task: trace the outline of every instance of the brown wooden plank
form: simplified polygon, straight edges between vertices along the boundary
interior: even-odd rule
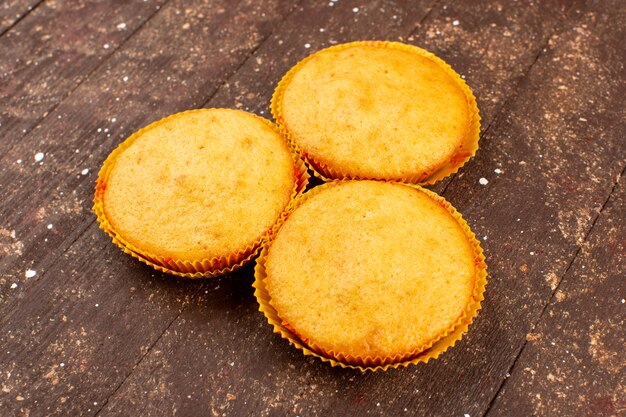
[[[474,355],[483,355],[487,358],[498,354],[488,341],[477,336],[499,331],[497,318],[482,315],[463,342],[434,363],[386,373],[364,374],[331,368],[314,359],[307,359],[271,332],[251,296],[251,288],[241,295],[242,283],[223,279],[218,283],[208,282],[204,290],[185,310],[109,402],[102,415],[122,415],[128,410],[141,409],[147,415],[156,415],[165,410],[185,415],[205,410],[214,415],[244,415],[251,410],[260,415],[443,415],[477,415],[486,410],[512,361],[491,365],[498,371],[491,376],[483,375],[491,369],[482,362],[480,368],[467,362]],[[479,96],[505,104],[507,94],[514,94],[519,78],[534,61],[543,41],[564,16],[555,9],[543,16],[540,8],[532,9],[526,4],[502,8],[502,14],[485,14],[468,6],[466,11],[446,5],[426,19],[413,41],[421,45],[421,34],[458,28],[452,22],[459,17],[477,34],[483,35],[479,27],[493,32],[492,48],[498,55],[485,53],[483,60],[475,60],[465,68],[481,79],[477,85],[489,86],[491,92],[476,91]],[[254,57],[216,95],[207,105],[233,105],[259,112],[265,110],[271,93],[264,85],[274,85],[286,69],[306,53],[301,49],[319,27],[319,23],[301,20],[296,13],[273,38],[256,52]],[[515,60],[519,66],[511,70],[479,71],[482,66],[496,68],[504,58]],[[282,72],[278,75],[264,69],[274,52],[279,56],[287,56],[287,62],[272,64]],[[459,42],[447,46],[457,53],[473,54],[462,47],[470,35],[453,37]],[[288,34],[296,32],[292,23],[304,37],[290,41]],[[498,112],[497,106],[486,106],[490,119]],[[457,68],[470,60],[457,57]],[[487,250],[499,248],[497,239],[493,246],[487,241]],[[245,91],[254,91],[257,97],[246,97]],[[519,45],[511,57],[510,44]],[[340,30],[322,32],[332,36]],[[229,308],[224,308],[225,298],[231,303]],[[251,283],[251,276],[246,276],[244,284]],[[509,218],[499,214],[500,223]],[[504,290],[495,297],[502,297],[508,294]],[[467,216],[474,223],[478,216]],[[557,97],[551,97],[552,103],[558,103]],[[494,82],[501,86],[491,90]],[[343,40],[352,39],[349,32]],[[465,201],[465,210],[472,203]],[[500,36],[506,30],[509,36]],[[527,96],[523,105],[529,105]],[[514,144],[510,138],[507,147]],[[453,183],[452,192],[458,187]]]
[[[91,205],[94,181],[101,163],[112,149],[135,130],[170,113],[195,107],[204,102],[270,31],[274,22],[289,12],[292,3],[279,0],[275,3],[259,5],[244,1],[235,5],[204,3],[198,0],[198,4],[174,3],[166,7],[137,34],[91,76],[89,82],[82,84],[35,129],[3,156],[0,162],[0,181],[4,198],[0,203],[0,217],[8,245],[20,250],[8,250],[7,256],[0,258],[0,300],[10,294],[17,295],[32,281],[23,277],[28,268],[42,272],[93,220]],[[40,152],[45,156],[37,163],[35,156]],[[6,276],[14,276],[19,281],[9,282]],[[244,33],[238,25],[250,24]],[[17,292],[9,288],[14,283],[18,284]]]
[[[462,344],[460,349],[452,352],[451,359],[458,355],[465,365],[463,371],[480,389],[480,399],[472,404],[472,395],[463,390],[456,395],[470,395],[463,402],[473,415],[484,410],[490,400],[499,390],[534,324],[538,319],[598,214],[626,161],[626,145],[622,139],[624,135],[622,96],[626,93],[623,83],[625,51],[621,45],[625,15],[592,3],[566,31],[554,37],[523,83],[519,97],[486,135],[481,153],[473,163],[474,169],[465,171],[452,182],[445,194],[467,217],[472,218],[475,231],[484,238],[491,275],[485,307],[474,332],[469,333],[468,340],[473,346]],[[445,375],[432,376],[450,385],[455,380]],[[488,179],[488,185],[480,186],[480,178]]]
[[[0,37],[4,34],[19,21],[27,15],[40,4],[44,0],[4,0],[0,5]]]
[[[427,386],[426,381],[432,385],[438,386],[450,381],[444,378],[432,380],[437,381],[435,385],[425,377],[407,370],[395,375],[406,375],[390,380],[388,376],[370,376],[365,376],[356,383],[349,381],[349,377],[341,378],[342,373],[331,370],[316,362],[309,363],[301,358],[297,352],[293,352],[286,346],[280,345],[281,341],[274,338],[264,332],[268,331],[261,318],[254,310],[253,303],[246,307],[251,302],[250,293],[246,293],[242,288],[230,287],[225,288],[225,294],[234,293],[234,299],[220,304],[215,297],[224,294],[219,288],[211,287],[208,290],[215,290],[208,301],[198,297],[197,302],[201,304],[197,309],[202,309],[194,314],[182,316],[183,325],[178,330],[186,331],[203,329],[202,334],[194,333],[190,338],[190,345],[186,350],[176,346],[174,342],[179,341],[175,326],[170,334],[174,334],[174,340],[167,342],[166,346],[170,346],[169,351],[162,350],[159,354],[160,344],[152,351],[156,354],[164,356],[169,368],[161,374],[158,368],[158,361],[151,361],[152,366],[156,366],[154,375],[150,378],[164,383],[164,389],[173,386],[168,394],[167,398],[160,403],[166,411],[173,407],[184,410],[187,393],[195,377],[200,375],[194,373],[198,363],[202,366],[214,362],[231,367],[230,362],[216,361],[210,357],[217,355],[219,360],[228,358],[227,353],[235,353],[244,348],[242,356],[245,369],[240,369],[236,379],[231,376],[225,378],[221,381],[217,381],[215,376],[211,376],[206,386],[211,387],[216,383],[218,392],[222,392],[236,381],[242,381],[249,384],[251,388],[237,386],[245,393],[240,396],[245,401],[246,396],[255,396],[252,390],[257,389],[256,394],[265,393],[264,397],[256,397],[252,404],[257,405],[257,409],[289,411],[294,408],[308,406],[318,415],[331,408],[326,405],[320,406],[314,402],[325,400],[325,393],[333,401],[332,405],[340,412],[345,412],[353,403],[361,403],[360,410],[365,410],[365,406],[374,408],[376,397],[381,400],[381,407],[387,406],[386,412],[392,406],[399,411],[402,399],[398,399],[397,393],[409,384],[414,385],[420,383]],[[243,313],[236,313],[246,317],[257,317],[252,321],[235,319],[235,326],[242,325],[240,329],[234,329],[237,333],[231,332],[232,328],[220,329],[205,329],[200,321],[207,319],[206,315],[218,311],[219,306],[226,306],[227,311],[242,304]],[[213,340],[213,344],[207,343],[206,357],[201,357],[198,353],[198,346],[192,349],[197,340],[207,340]],[[419,393],[408,395],[404,404],[410,405],[413,411],[421,405],[417,402]],[[272,368],[268,367],[278,360],[279,367],[291,362],[295,370],[286,372],[281,368],[278,373]],[[265,350],[250,349],[250,346],[257,346],[258,337],[262,337],[259,341],[275,343],[275,346],[270,346]],[[207,408],[206,403],[201,400],[213,399],[211,393],[200,392],[204,397],[198,400],[202,410]],[[439,402],[443,402],[447,398],[439,396],[431,399],[431,411]],[[212,315],[212,322],[214,326],[225,325],[217,320],[225,317],[220,314]],[[77,263],[84,263],[94,258],[91,252],[89,256],[71,261]],[[147,387],[158,397],[159,391],[152,391],[152,387],[157,383],[148,378]],[[215,396],[214,401],[218,410],[226,402],[219,402],[223,398]],[[302,395],[294,390],[305,386],[309,393]],[[347,392],[340,394],[330,392],[334,388],[339,389],[348,388]],[[121,408],[125,403],[121,400],[119,405],[115,406],[114,410],[128,411]],[[128,394],[124,395],[126,384],[122,389],[120,395],[128,402]],[[174,358],[169,357],[178,350],[182,349],[181,353]],[[225,393],[224,397],[226,401],[230,398],[230,402],[237,401]],[[89,245],[84,240],[80,240],[76,246]],[[50,272],[46,277],[55,277],[62,272],[54,273]],[[240,303],[237,298],[241,296],[246,297],[246,302]],[[143,393],[136,387],[138,398],[142,398]],[[239,409],[248,410],[255,408],[243,408],[249,404],[242,404]],[[316,387],[308,387],[308,383],[321,384]],[[145,407],[148,402],[141,402],[137,407]],[[455,369],[464,370],[457,361]],[[450,373],[450,365],[441,372]],[[261,402],[265,399],[269,401],[267,407]],[[218,376],[225,376],[228,371],[222,371]],[[44,291],[37,291],[36,295],[45,295]],[[306,370],[311,370],[313,374],[306,376]],[[235,285],[238,281],[232,282],[228,280],[229,285]],[[281,379],[286,374],[287,380],[283,383]],[[125,313],[125,317],[132,317],[132,313]],[[225,321],[227,326],[231,326],[229,319]],[[194,322],[192,326],[187,325],[187,321]],[[290,383],[296,387],[284,387]],[[182,356],[186,351],[190,357]],[[468,380],[463,380],[463,384],[469,384]],[[206,285],[220,285],[213,282]],[[457,383],[452,386],[459,388],[459,383]],[[471,387],[477,391],[475,383]],[[248,371],[254,375],[245,375]],[[299,405],[298,401],[302,401],[304,405]],[[316,396],[321,391],[322,397]],[[264,379],[263,383],[255,382]],[[350,375],[360,379],[358,375]],[[455,353],[453,349],[449,354]],[[141,378],[147,378],[145,374]],[[428,370],[433,366],[429,365]]]
[[[534,63],[553,32],[554,19],[546,17],[552,13],[557,13],[580,6],[581,1],[575,0],[561,4],[562,8],[553,9],[554,5],[544,4],[532,10],[530,17],[526,10],[511,6],[509,2],[494,1],[479,5],[475,4],[468,10],[466,5],[454,3],[448,6],[448,13],[437,18],[439,25],[430,27],[423,27],[409,39],[418,37],[429,50],[446,57],[447,61],[465,77],[476,94],[481,116],[481,138],[501,112],[507,108],[507,103],[515,98],[520,88],[520,82]],[[443,193],[456,173],[431,187],[436,192]],[[516,32],[519,24],[523,25],[531,32],[522,40]],[[463,51],[469,48],[474,51],[470,54]],[[468,13],[474,16],[467,20]]]
[[[90,209],[95,175],[106,155],[134,130],[169,113],[198,106],[240,65],[292,8],[291,2],[213,2],[180,0],[169,3],[99,69],[4,157],[0,174],[3,197],[0,265],[2,290],[0,354],[0,415],[82,415],[96,412],[178,314],[182,305],[200,288],[197,282],[180,282],[156,273],[121,253],[97,227]],[[44,151],[43,164],[35,163],[33,154]],[[15,165],[16,158],[21,158],[28,163]],[[29,268],[37,272],[31,277],[25,273]]]
[[[624,308],[626,293],[624,274],[626,267],[626,183],[622,173],[621,180],[599,217],[576,259],[562,280],[552,300],[535,329],[526,336],[527,343],[508,379],[488,415],[493,416],[528,415],[598,416],[622,416],[626,411],[626,394],[624,390],[624,378],[626,367],[624,344],[626,337],[626,316]]]
[[[2,322],[3,329],[18,335],[6,342],[7,351],[12,352],[11,361],[6,365],[13,370],[11,378],[14,382],[7,396],[7,410],[16,411],[18,406],[32,410],[40,407],[60,414],[80,409],[87,414],[86,409],[96,410],[89,405],[86,392],[95,392],[97,397],[126,371],[130,372],[136,356],[137,344],[141,341],[141,346],[148,346],[154,339],[152,330],[160,326],[162,331],[169,325],[169,321],[177,310],[159,311],[152,311],[148,317],[150,320],[142,323],[141,327],[132,330],[137,333],[144,338],[128,342],[124,329],[109,326],[105,323],[95,322],[87,312],[94,308],[89,304],[80,303],[76,307],[74,321],[88,324],[94,334],[112,336],[111,348],[126,352],[126,356],[117,356],[89,354],[89,362],[92,375],[87,382],[79,383],[81,369],[64,366],[67,373],[56,385],[43,387],[32,382],[44,379],[50,368],[60,363],[60,356],[66,356],[69,349],[64,353],[54,352],[37,353],[40,348],[31,344],[29,340],[39,340],[45,346],[65,337],[68,330],[63,324],[53,328],[38,328],[35,335],[26,335],[28,329],[41,320],[42,312],[46,312],[45,318],[54,317],[68,303],[50,289],[56,287],[58,274],[64,275],[68,262],[75,266],[74,279],[86,285],[91,290],[93,276],[108,276],[100,271],[93,272],[84,271],[78,266],[87,264],[93,260],[93,254],[102,250],[101,245],[86,252],[83,247],[91,248],[93,244],[90,240],[91,233],[96,227],[92,225],[88,233],[72,246],[71,253],[77,254],[69,260],[64,258],[54,265],[52,263],[63,250],[64,242],[72,243],[84,227],[90,223],[91,214],[85,211],[92,194],[92,182],[78,175],[75,169],[68,172],[58,166],[66,161],[61,158],[55,157],[50,160],[44,159],[44,164],[39,166],[49,174],[55,172],[63,178],[54,179],[55,189],[46,196],[30,194],[38,201],[29,203],[30,207],[46,207],[46,212],[66,219],[65,224],[57,218],[53,220],[38,217],[39,208],[31,211],[34,216],[22,220],[23,210],[15,214],[16,201],[26,201],[27,195],[18,196],[11,202],[5,202],[5,212],[13,215],[23,230],[28,230],[34,217],[39,230],[33,232],[26,241],[24,253],[18,261],[6,262],[9,279],[5,281],[6,288],[14,282],[19,286],[6,292],[11,296],[3,307],[8,313]],[[57,137],[54,132],[59,133],[68,126],[68,122],[58,122],[65,119],[68,115],[72,115],[77,124],[70,132],[69,143],[62,147],[58,144],[56,152],[62,152],[76,163],[87,156],[74,156],[73,145],[82,143],[81,136],[96,135],[96,127],[100,126],[101,115],[96,114],[95,109],[103,105],[102,101],[106,101],[105,108],[109,111],[114,111],[120,121],[126,115],[131,122],[133,117],[139,119],[131,126],[122,125],[127,131],[116,132],[114,139],[103,139],[92,146],[98,153],[99,162],[93,163],[98,166],[111,148],[132,130],[150,120],[179,109],[175,107],[203,97],[200,103],[215,90],[202,86],[213,85],[220,78],[215,67],[201,68],[187,64],[184,72],[180,70],[176,71],[180,63],[165,68],[153,67],[146,69],[143,63],[140,68],[133,67],[129,70],[128,54],[136,59],[137,53],[134,49],[147,43],[147,39],[152,39],[158,47],[159,36],[155,33],[157,29],[183,27],[185,20],[159,21],[164,13],[168,16],[165,10],[139,32],[137,41],[133,39],[121,50],[122,58],[113,57],[102,72],[97,73],[83,85],[47,119],[43,123],[45,130],[53,130],[38,139],[35,135],[39,128],[31,134],[43,144],[55,143],[49,139]],[[194,46],[206,51],[208,56],[202,62],[206,67],[216,56],[226,60],[225,65],[233,63],[234,59],[225,58],[218,53],[222,49],[241,57],[243,48],[262,38],[253,26],[247,34],[253,39],[233,39],[233,32],[207,39],[212,45],[197,45],[197,40],[193,38]],[[112,300],[127,297],[122,290],[119,295],[116,290],[107,291],[106,286],[120,286],[118,280],[126,280],[124,265],[134,266],[143,276],[150,271],[129,258],[119,254],[105,257],[113,262],[106,266],[110,280],[105,286],[93,291],[107,299],[111,293]],[[132,92],[122,92],[132,98],[142,85],[146,90],[143,96],[131,100],[124,97],[124,104],[116,104],[118,91],[108,92],[111,79],[120,82],[126,74],[132,73],[134,69],[139,86],[134,85]],[[237,10],[231,12],[230,18],[236,16],[238,25],[251,26],[244,16],[263,15],[268,22],[271,17],[266,17],[268,4],[259,9],[245,10],[245,14]],[[60,196],[62,190],[66,196],[71,190],[75,190],[69,199],[79,202],[68,207],[78,207],[74,213],[53,213],[55,200],[66,202],[68,198]],[[145,310],[132,306],[123,312],[125,322],[138,322],[146,319]],[[45,231],[47,221],[54,221],[52,230],[58,230],[58,239],[53,244],[41,242],[41,231]],[[37,189],[46,176],[36,178],[28,177],[27,181],[14,182],[14,192],[21,192],[27,188],[26,182],[30,181],[30,189]],[[70,388],[78,398],[75,404],[59,403]],[[32,268],[37,271],[35,280],[24,278],[24,268]],[[29,300],[43,298],[43,307],[36,309],[30,306]],[[289,9],[289,4],[278,3],[274,6],[276,10],[286,13]],[[163,88],[170,80],[165,77],[170,77],[178,81],[173,90]],[[174,45],[168,51],[171,55],[189,45]],[[100,243],[106,247],[111,246],[107,238],[102,235]],[[163,30],[161,37],[171,41],[171,34]],[[224,32],[225,27],[213,28],[215,35]],[[7,178],[16,179],[10,175],[2,179],[2,184],[12,184]],[[132,108],[131,104],[137,104],[138,109],[124,113],[126,108]],[[187,295],[193,295],[198,288],[191,286]],[[100,95],[104,96],[100,103],[92,104]],[[154,107],[159,107],[158,114],[150,113]],[[22,259],[27,259],[27,266],[20,263]],[[21,402],[14,399],[18,396],[25,398]],[[155,95],[156,99],[148,100],[151,94]],[[177,94],[184,96],[175,101]],[[92,151],[87,142],[87,152]],[[14,270],[10,269],[12,264],[17,265]],[[203,23],[208,25],[212,22],[204,20]],[[85,148],[76,155],[84,154]],[[268,30],[269,24],[261,28]],[[46,401],[41,399],[45,392]],[[52,197],[52,211],[49,201]],[[103,400],[97,401],[101,407]],[[206,77],[195,79],[199,75]],[[23,392],[30,395],[23,395],[18,392]],[[157,79],[163,72],[162,79]],[[148,32],[144,37],[143,30]],[[107,147],[101,150],[98,146]],[[107,136],[106,131],[101,137]],[[34,259],[38,264],[31,263]],[[160,103],[153,103],[158,99]],[[77,184],[84,184],[78,188]],[[97,382],[90,381],[97,378]],[[86,218],[84,223],[79,222]]]
[[[93,415],[144,353],[151,348],[151,341],[157,339],[171,320],[178,315],[198,286],[198,282],[175,279],[153,272],[136,262],[124,262],[117,248],[102,238],[100,230],[94,224],[84,237],[82,245],[73,247],[62,255],[54,272],[44,277],[51,283],[43,288],[33,288],[15,313],[2,322],[0,392],[0,416]],[[105,255],[110,262],[93,261]]]
[[[17,24],[4,36],[0,38],[0,132],[0,155],[4,153],[21,141],[24,136],[47,115],[99,65],[107,58],[156,12],[166,0],[147,2],[141,0],[118,2],[106,2],[94,0],[46,2]]]

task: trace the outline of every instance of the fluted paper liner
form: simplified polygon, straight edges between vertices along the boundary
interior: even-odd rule
[[[173,114],[150,124],[134,133],[117,147],[106,159],[99,173],[96,183],[93,209],[97,216],[100,228],[110,236],[114,244],[118,246],[126,253],[159,271],[178,276],[188,278],[216,277],[230,273],[242,267],[257,255],[265,241],[273,236],[287,216],[289,209],[293,204],[297,196],[302,193],[308,183],[309,177],[305,165],[295,153],[290,150],[294,164],[294,186],[290,200],[272,227],[247,247],[225,256],[202,259],[191,261],[174,259],[153,254],[130,243],[117,233],[106,217],[104,210],[104,197],[108,176],[118,156],[145,132],[171,119],[187,113],[199,112],[206,109],[195,109]],[[275,131],[283,136],[275,124],[264,118],[251,114],[268,125]]]
[[[358,41],[332,46],[310,55],[299,62],[286,73],[277,85],[271,100],[271,112],[276,122],[295,150],[313,172],[315,176],[325,181],[330,181],[334,179],[367,179],[396,181],[406,183],[424,185],[433,184],[442,179],[457,172],[468,160],[474,156],[479,146],[480,116],[475,97],[468,85],[452,67],[443,60],[432,53],[415,46],[398,42],[382,41]],[[431,172],[408,175],[399,174],[388,178],[369,178],[354,176],[342,171],[336,167],[332,167],[315,160],[315,156],[306,152],[298,145],[286,126],[283,116],[283,100],[285,89],[296,73],[313,57],[321,51],[347,49],[355,46],[360,45],[396,49],[422,56],[439,65],[459,86],[465,94],[470,115],[470,122],[467,136],[457,152],[447,163]]]
[[[427,363],[430,359],[435,359],[462,338],[469,326],[480,310],[487,282],[487,269],[482,249],[478,240],[458,211],[445,199],[433,192],[416,185],[404,184],[425,193],[451,214],[462,228],[473,249],[476,268],[473,292],[464,312],[448,329],[440,334],[438,338],[434,339],[411,352],[398,354],[392,357],[365,357],[353,356],[345,352],[327,352],[310,341],[301,339],[293,328],[281,318],[271,302],[271,298],[266,288],[264,281],[266,277],[265,263],[267,254],[275,235],[266,242],[257,261],[254,280],[255,295],[260,305],[259,309],[265,316],[274,331],[290,342],[305,355],[316,357],[334,366],[357,369],[363,372],[385,370],[422,362]],[[317,187],[297,198],[290,211],[294,210],[310,198],[326,188],[336,186],[347,181],[346,180],[330,182]]]

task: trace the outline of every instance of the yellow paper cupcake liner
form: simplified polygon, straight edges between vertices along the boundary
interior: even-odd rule
[[[109,174],[118,156],[123,152],[139,137],[147,131],[171,119],[184,114],[204,111],[206,109],[194,109],[170,115],[147,126],[134,133],[117,147],[106,159],[99,173],[96,183],[93,210],[97,216],[99,227],[109,235],[114,243],[126,253],[159,271],[185,278],[192,278],[215,277],[230,273],[242,267],[256,256],[264,243],[274,235],[286,217],[297,196],[301,194],[308,184],[309,177],[306,167],[301,159],[294,152],[290,152],[293,158],[295,179],[292,194],[288,203],[272,227],[247,247],[226,256],[203,259],[193,261],[174,259],[153,254],[130,243],[117,233],[107,218],[104,209],[104,194]],[[261,120],[282,136],[281,132],[273,122],[252,114],[251,115]]]
[[[474,286],[470,300],[465,310],[457,320],[445,331],[436,338],[424,344],[411,352],[399,354],[392,357],[365,357],[353,356],[344,352],[325,351],[310,341],[302,339],[289,324],[282,319],[272,304],[271,299],[265,285],[266,271],[265,266],[267,254],[275,235],[270,238],[264,245],[255,268],[255,280],[253,285],[255,289],[255,296],[260,305],[259,309],[265,316],[274,331],[290,342],[305,355],[317,357],[323,361],[339,367],[357,369],[363,372],[385,370],[422,362],[426,363],[430,360],[436,358],[459,341],[480,310],[487,282],[487,268],[483,251],[478,240],[458,211],[445,199],[433,192],[412,184],[404,184],[425,193],[451,214],[462,228],[472,247],[476,266]],[[292,206],[291,212],[315,195],[327,188],[339,185],[350,180],[340,180],[329,182],[317,187],[298,197]]]
[[[362,179],[389,180],[412,184],[426,185],[433,184],[442,179],[457,172],[466,162],[474,156],[479,147],[480,117],[475,96],[467,84],[453,68],[443,60],[432,53],[418,47],[398,42],[382,41],[357,41],[329,47],[310,55],[299,62],[285,74],[278,84],[271,99],[271,114],[294,149],[312,171],[315,176],[325,181],[330,181],[334,179]],[[286,126],[283,116],[283,100],[285,89],[297,72],[311,59],[318,53],[323,51],[347,49],[359,45],[396,49],[420,55],[439,65],[459,86],[465,94],[470,115],[470,124],[467,136],[457,152],[450,160],[440,167],[430,172],[411,175],[399,175],[392,178],[366,178],[354,176],[316,160],[313,155],[309,154],[298,145]]]

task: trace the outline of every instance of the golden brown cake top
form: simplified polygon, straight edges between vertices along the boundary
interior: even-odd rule
[[[155,123],[129,139],[133,143],[118,155],[106,181],[104,196],[104,211],[114,231],[131,244],[153,255],[191,261],[226,256],[245,249],[256,242],[276,221],[290,199],[294,188],[294,164],[292,156],[284,140],[269,123],[258,117],[242,111],[223,109],[202,109],[178,114]]]
[[[322,50],[312,55],[285,77],[284,95],[275,97],[284,123],[292,139],[309,159],[342,173],[341,177],[402,180],[405,176],[428,175],[452,159],[470,132],[470,110],[466,93],[461,87],[462,81],[438,60],[413,52],[406,44],[399,48],[383,43],[377,46],[354,43]]]
[[[463,315],[472,295],[475,278],[475,261],[473,249],[463,228],[447,210],[423,191],[404,185],[371,181],[353,181],[329,186],[305,200],[290,216],[280,229],[269,249],[265,264],[265,285],[278,315],[306,342],[327,352],[342,353],[360,357],[388,357],[410,353],[437,339]]]

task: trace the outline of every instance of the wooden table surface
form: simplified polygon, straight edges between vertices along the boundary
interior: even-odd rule
[[[0,416],[14,416],[472,416],[623,416],[626,412],[625,300],[626,296],[626,109],[626,3],[622,1],[510,1],[498,0],[338,1],[86,0],[2,0],[0,14]],[[170,113],[201,107],[234,107],[269,117],[269,99],[278,80],[293,64],[313,51],[341,42],[364,39],[398,40],[423,47],[442,57],[463,75],[476,94],[482,117],[481,150],[458,174],[432,187],[456,206],[480,238],[486,253],[490,276],[482,311],[462,341],[436,361],[386,372],[368,373],[338,369],[303,355],[271,331],[252,294],[252,266],[220,279],[181,280],[157,272],[123,254],[99,228],[91,209],[95,177],[106,155],[135,130]]]

